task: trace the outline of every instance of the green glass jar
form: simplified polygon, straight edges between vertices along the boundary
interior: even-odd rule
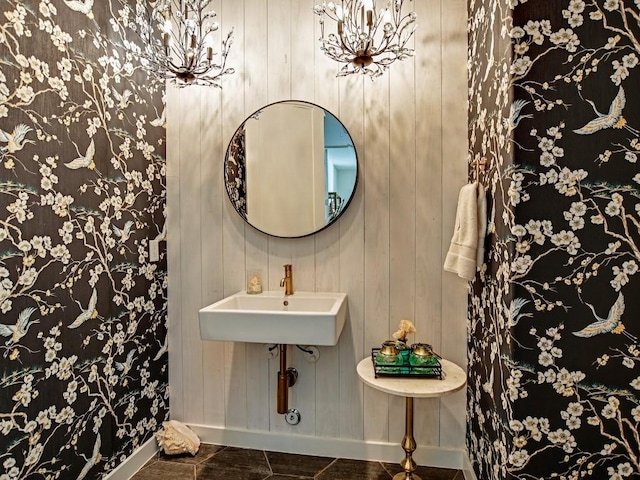
[[[438,357],[434,353],[432,349],[431,345],[425,344],[413,344],[411,348],[411,352],[409,356],[409,363],[413,366],[418,366],[422,367],[435,366],[439,365]]]
[[[379,365],[397,365],[402,363],[401,357],[398,349],[393,341],[388,340],[388,341],[383,342],[379,352],[377,352],[376,357],[376,363]]]

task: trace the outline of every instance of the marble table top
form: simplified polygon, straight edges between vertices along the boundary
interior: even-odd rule
[[[372,359],[369,355],[357,364],[357,372],[363,382],[371,387],[390,394],[400,396],[421,398],[438,397],[446,395],[462,389],[466,382],[466,374],[464,370],[454,363],[444,359],[440,360],[443,371],[443,379],[433,378],[375,377]]]

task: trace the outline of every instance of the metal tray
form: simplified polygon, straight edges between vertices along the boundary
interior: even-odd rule
[[[396,363],[383,363],[378,361],[378,353],[382,350],[378,347],[374,347],[371,354],[374,370],[375,377],[427,378],[435,378],[442,379],[443,377],[441,364],[438,358],[434,356],[432,362],[428,365],[413,365],[410,361],[410,349],[400,351]]]

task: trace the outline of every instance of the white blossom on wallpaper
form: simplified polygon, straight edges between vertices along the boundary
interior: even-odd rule
[[[94,3],[45,0],[5,0],[0,8],[0,243],[0,449],[0,479],[96,478],[118,465],[151,435],[168,415],[166,320],[167,282],[166,261],[151,263],[148,240],[163,237],[165,193],[163,86],[151,83],[138,65],[135,23],[142,20],[146,1],[106,0]]]
[[[638,315],[640,303],[637,299],[640,257],[640,176],[636,161],[640,148],[640,117],[637,64],[640,57],[640,4],[626,0],[517,1],[470,3],[471,125],[472,152],[487,158],[491,167],[485,179],[493,196],[490,262],[474,287],[470,309],[470,368],[475,379],[470,386],[468,443],[478,478],[505,478],[618,479],[639,476],[640,359]]]

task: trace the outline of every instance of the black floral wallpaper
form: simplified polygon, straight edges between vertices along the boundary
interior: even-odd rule
[[[150,239],[163,238],[165,207],[164,85],[151,84],[138,62],[139,42],[133,28],[146,8],[143,0],[4,0],[0,8],[0,479],[89,479],[102,477],[144,443],[168,416],[167,343],[167,279],[165,254],[162,249],[160,261],[152,263],[148,255]]]
[[[244,126],[241,126],[234,135],[226,153],[225,164],[225,187],[233,205],[236,210],[242,217],[246,219],[247,212],[246,187],[246,132]]]
[[[640,237],[640,132],[640,3],[636,0],[558,0],[469,0],[470,119],[471,161],[486,158],[489,166],[482,179],[491,197],[489,262],[474,282],[469,309],[469,395],[467,444],[478,479],[619,479],[640,477],[640,400],[639,291]]]

